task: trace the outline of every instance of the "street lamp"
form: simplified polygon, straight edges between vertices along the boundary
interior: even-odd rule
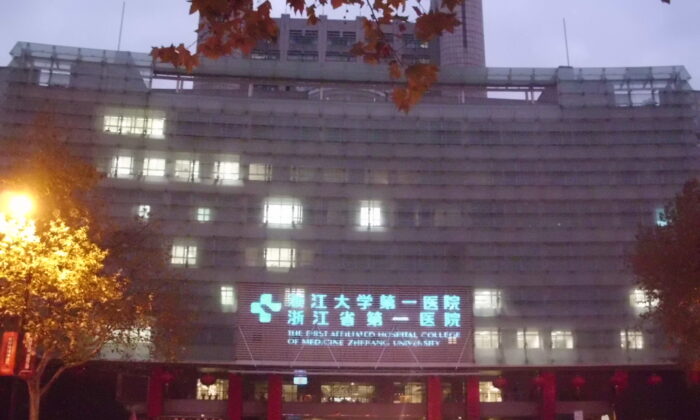
[[[31,222],[28,219],[34,209],[34,201],[30,195],[22,192],[7,191],[0,193],[0,215],[3,223],[0,223],[0,230],[5,230],[5,232],[0,232],[9,235],[17,235],[24,240],[29,240],[21,234],[21,226]],[[11,388],[10,403],[8,409],[8,420],[14,420],[15,416],[17,401],[17,380],[13,377]],[[14,335],[15,342],[12,351],[15,355],[23,334],[23,316],[19,321],[18,330]],[[29,287],[30,278],[27,278],[27,291]],[[3,353],[10,349],[4,349]],[[3,342],[5,341],[3,333]],[[14,371],[14,362],[12,368]]]
[[[2,193],[0,201],[1,201],[1,208],[0,213],[4,213],[8,218],[22,220],[29,216],[34,211],[34,201],[32,197],[26,193],[9,191]]]

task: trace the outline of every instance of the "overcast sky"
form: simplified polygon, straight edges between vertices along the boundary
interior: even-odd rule
[[[622,66],[685,65],[698,80],[692,84],[700,87],[700,0],[673,0],[671,5],[662,4],[660,0],[484,0],[487,65],[499,67],[550,67],[566,64],[562,24],[562,17],[567,19],[571,60],[573,66]],[[116,49],[118,37],[122,0],[0,0],[4,3],[0,17],[0,66],[9,63],[9,52],[16,41],[23,41],[95,48]],[[195,38],[196,19],[188,14],[189,4],[184,0],[127,0],[122,49],[147,53],[151,46],[183,42],[190,44]],[[283,4],[282,0],[273,0],[273,4]],[[278,14],[284,11],[283,7],[275,9]]]

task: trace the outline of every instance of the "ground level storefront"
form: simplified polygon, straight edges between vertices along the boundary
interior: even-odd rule
[[[406,375],[383,372],[303,372],[305,380],[298,380],[290,373],[251,371],[227,372],[223,371],[157,367],[150,372],[147,403],[141,408],[148,419],[183,420],[207,418],[225,420],[307,420],[364,419],[381,420],[398,419],[413,420],[540,419],[544,420],[633,419],[649,418],[668,419],[699,418],[685,417],[689,387],[681,371],[640,369],[632,370],[611,369],[559,370],[520,369],[477,372],[412,372]]]

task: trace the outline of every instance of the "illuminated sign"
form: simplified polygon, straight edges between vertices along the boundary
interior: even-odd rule
[[[240,363],[287,365],[323,365],[392,366],[424,364],[428,366],[451,366],[472,364],[472,290],[466,287],[343,286],[331,285],[297,286],[243,283],[239,285],[239,307],[236,343],[236,360]]]

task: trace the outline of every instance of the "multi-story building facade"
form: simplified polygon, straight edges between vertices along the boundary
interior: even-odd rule
[[[698,169],[697,100],[683,67],[508,69],[468,67],[477,62],[443,66],[437,88],[408,114],[399,113],[389,99],[392,86],[384,69],[346,61],[345,49],[358,35],[358,27],[324,20],[317,30],[282,17],[280,47],[263,45],[250,56],[205,63],[192,74],[179,73],[143,54],[17,43],[10,66],[0,69],[0,131],[4,137],[19,133],[39,114],[52,113],[60,127],[70,131],[70,146],[108,175],[100,187],[109,192],[112,217],[157,219],[172,248],[171,264],[183,273],[192,305],[200,311],[196,334],[178,366],[165,366],[147,358],[129,364],[151,374],[147,384],[132,376],[121,377],[121,397],[154,418],[298,419],[365,418],[380,419],[577,418],[610,418],[626,387],[651,393],[648,378],[677,383],[676,356],[656,328],[639,317],[651,304],[637,288],[625,262],[638,226],[664,222],[662,207]],[[415,45],[427,60],[447,47]]]

